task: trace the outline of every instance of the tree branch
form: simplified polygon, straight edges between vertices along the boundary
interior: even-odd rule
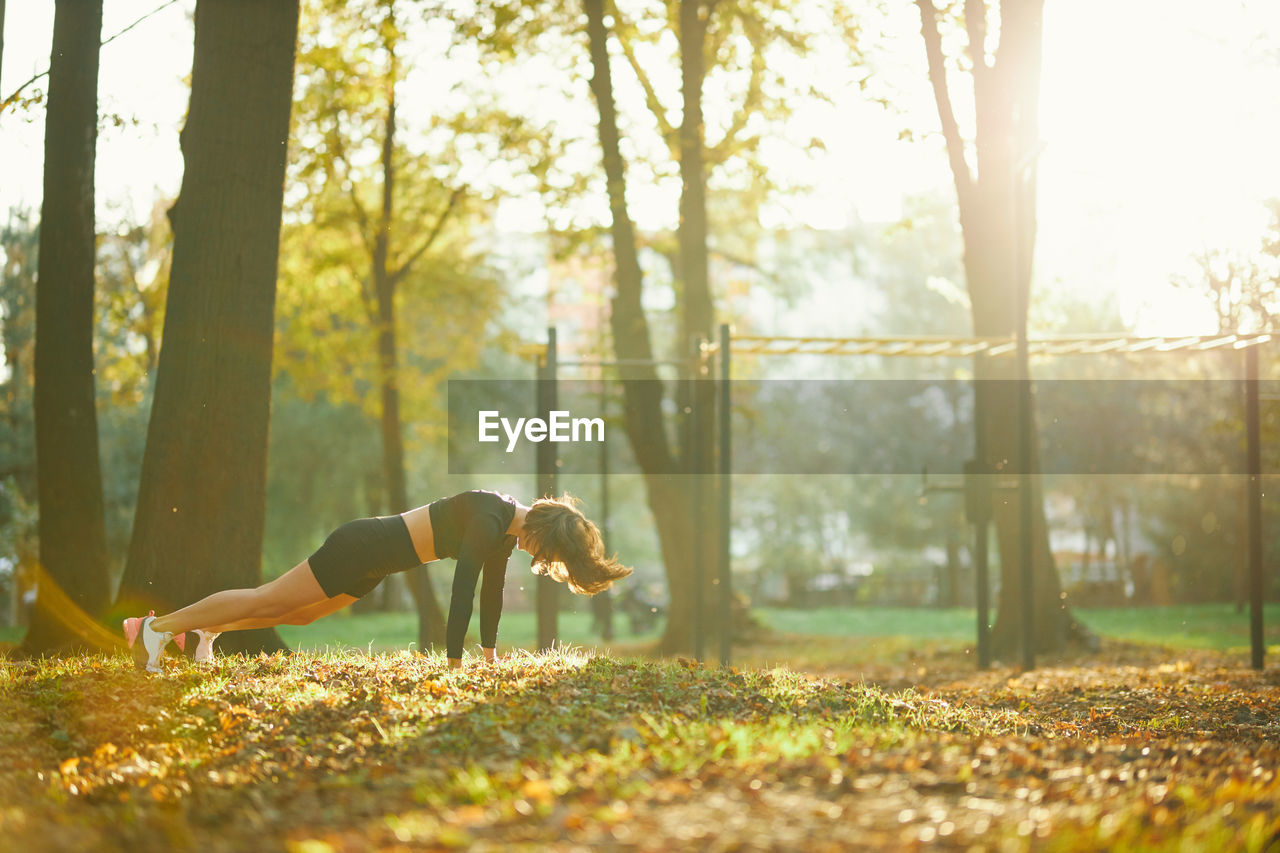
[[[757,262],[731,252],[708,246],[709,254],[720,258],[732,264],[750,269],[775,284],[783,284],[783,279],[775,272],[765,269]]]
[[[749,107],[759,103],[763,89],[762,84],[766,65],[760,43],[758,28],[751,26],[760,22],[744,18],[744,28],[753,51],[747,89],[741,108],[734,112],[732,121],[719,142],[709,148],[706,159],[709,166],[722,164],[728,157],[740,133],[745,129],[751,114]]]
[[[108,38],[100,42],[99,47],[106,46],[148,19],[166,8],[175,4],[179,0],[169,0],[165,3],[145,14]],[[29,86],[48,75],[50,71],[46,70],[31,77],[23,83],[13,92],[0,103],[0,113],[16,101],[24,90]],[[0,14],[0,23],[4,17]],[[4,9],[1,4],[0,9]]]
[[[964,5],[965,25],[969,43],[969,52],[974,65],[975,89],[978,85],[977,80],[990,68],[986,60],[986,5],[985,0],[965,0]]]
[[[369,238],[369,217],[358,198],[355,181],[349,181],[348,190],[353,210],[357,218],[360,236],[367,252],[372,256],[374,249]],[[348,180],[350,175],[348,170]]]
[[[339,114],[335,111],[333,115],[333,127],[326,141],[330,150],[331,156],[322,162],[326,181],[340,185],[343,180],[348,183],[348,193],[357,222],[357,227],[360,240],[366,252],[372,257],[375,249],[370,239],[368,214],[359,200],[356,187],[357,183],[352,177],[351,166],[346,154],[346,150],[339,125]],[[341,166],[341,176],[338,175],[337,166]]]
[[[378,320],[377,313],[376,297],[371,276],[365,276],[360,279],[361,304],[365,307],[366,313],[366,317],[371,328],[376,328]]]
[[[393,286],[399,283],[411,270],[416,261],[427,252],[439,236],[450,215],[454,210],[465,191],[461,186],[453,190],[448,201],[436,221],[431,231],[420,246],[415,250],[411,254],[395,272],[389,274],[390,281]]]
[[[930,80],[934,93],[949,159],[962,210],[966,208],[974,179],[965,157],[964,141],[960,134],[951,102],[947,83],[945,63],[937,21],[937,11],[932,0],[915,0],[920,10]]]
[[[628,40],[622,35],[623,19],[620,10],[616,9],[616,4],[611,3],[611,12],[617,22],[614,29],[614,34],[628,63],[644,91],[646,104],[657,122],[660,135],[667,144],[674,158],[678,159],[679,146],[677,130],[668,120],[663,106],[647,75],[642,68]]]

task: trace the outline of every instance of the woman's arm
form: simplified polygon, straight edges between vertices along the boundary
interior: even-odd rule
[[[472,613],[474,595],[484,561],[501,540],[504,533],[499,520],[493,516],[485,514],[476,516],[468,525],[460,544],[453,581],[446,633],[446,648],[451,668],[460,666],[465,637]]]
[[[483,566],[480,596],[480,641],[486,660],[493,661],[496,655],[496,637],[503,604],[503,592],[508,561],[515,544],[515,538],[507,535],[487,556]]]

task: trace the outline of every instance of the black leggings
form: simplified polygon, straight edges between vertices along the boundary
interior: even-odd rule
[[[343,593],[359,598],[367,594],[387,575],[417,567],[420,562],[406,524],[400,515],[359,519],[346,523],[332,532],[323,544],[308,560],[313,573],[326,595],[331,598]]]

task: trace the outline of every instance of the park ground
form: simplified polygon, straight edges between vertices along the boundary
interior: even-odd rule
[[[734,669],[643,657],[644,637],[604,651],[570,647],[545,654],[511,651],[495,666],[448,671],[440,657],[369,645],[399,630],[395,616],[326,620],[289,636],[296,653],[256,658],[222,657],[209,669],[173,657],[160,677],[143,676],[122,655],[0,664],[0,848],[18,850],[284,850],[302,852],[426,849],[673,850],[1280,850],[1280,634],[1270,633],[1269,669],[1249,670],[1241,618],[1228,606],[1084,613],[1105,638],[1100,652],[1043,661],[1035,671],[975,671],[961,611],[768,613],[779,634],[736,651]],[[515,638],[531,627],[509,613],[503,631]],[[586,628],[567,616],[564,634]]]

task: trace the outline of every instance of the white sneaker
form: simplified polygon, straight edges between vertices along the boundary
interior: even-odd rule
[[[165,646],[176,637],[172,633],[155,631],[150,626],[155,617],[154,611],[150,611],[146,617],[134,617],[123,620],[123,629],[128,645],[132,648],[135,665],[140,669],[153,673],[158,673],[162,671],[160,663]],[[185,638],[177,638],[177,643],[181,649]]]
[[[220,632],[208,632],[201,629],[193,629],[193,631],[198,637],[198,643],[194,653],[193,659],[195,663],[202,663],[212,661],[214,654],[212,645],[215,640],[220,636]]]

